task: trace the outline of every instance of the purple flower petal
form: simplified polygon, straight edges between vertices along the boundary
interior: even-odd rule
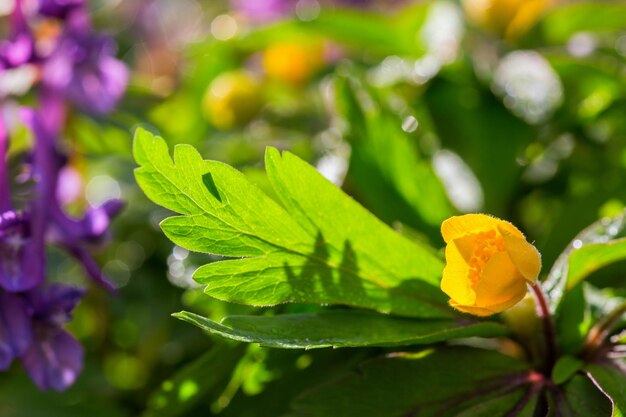
[[[31,343],[32,339],[32,328],[31,321],[25,301],[18,295],[4,292],[0,294],[0,370],[5,370],[10,364],[14,358],[23,354]]]
[[[100,242],[107,232],[112,219],[122,210],[125,204],[122,200],[117,199],[113,199],[107,201],[98,207],[88,209],[82,219],[76,220],[67,216],[57,204],[52,208],[54,221],[59,229],[55,232],[63,237],[59,239],[64,242],[69,242],[79,244],[83,240],[91,242]]]
[[[21,2],[17,1],[10,15],[10,26],[8,39],[0,41],[0,69],[5,68],[14,68],[31,61],[34,57],[34,40],[31,34],[23,11]]]
[[[14,68],[30,61],[33,54],[33,40],[29,33],[20,33],[11,40],[7,40],[0,42],[0,60],[3,64],[4,68]]]
[[[15,356],[11,347],[8,342],[3,339],[8,337],[2,333],[2,329],[0,327],[0,371],[3,371],[9,368]]]
[[[38,195],[36,199],[32,201],[29,213],[29,222],[24,224],[20,229],[5,229],[6,236],[0,241],[2,248],[0,260],[4,267],[4,273],[0,274],[0,285],[8,291],[15,292],[27,291],[36,287],[44,281],[46,260],[45,253],[45,235],[47,227],[49,205],[53,198],[54,192],[55,161],[51,160],[55,153],[53,136],[49,134],[45,125],[46,119],[40,112],[36,112],[32,119],[33,130],[37,141],[33,158],[33,168],[38,177],[37,189]]]
[[[11,203],[8,195],[0,198],[0,206],[4,210],[0,210],[0,286],[6,290],[12,292],[26,291],[35,287],[44,280],[45,255],[44,238],[46,202],[41,202],[42,197],[36,200],[30,208],[37,216],[30,215],[28,219],[26,213],[10,210]],[[5,160],[6,132],[3,120],[0,120],[0,191],[9,193],[6,162]],[[38,164],[48,157],[46,150],[37,148],[35,158]],[[43,197],[46,192],[39,192]]]
[[[57,180],[55,199],[63,206],[76,202],[84,193],[84,183],[80,172],[75,168],[71,166],[64,166],[60,171]]]
[[[84,0],[39,0],[39,13],[45,16],[51,17],[64,18],[72,11],[76,9],[84,6]]]
[[[117,215],[123,208],[126,204],[121,200],[117,199],[113,199],[107,201],[99,207],[90,209],[87,212],[82,222],[85,238],[92,239],[99,239],[107,230],[113,217]]]
[[[27,293],[27,300],[33,312],[34,319],[59,326],[71,320],[71,313],[72,311],[85,294],[85,290],[72,286],[60,284],[50,284],[50,285],[39,287]]]
[[[0,286],[9,292],[18,292],[28,290],[35,287],[43,281],[43,272],[45,260],[43,258],[43,242],[40,249],[36,248],[31,235],[27,215],[22,212],[10,210],[0,213]]]
[[[295,8],[296,1],[292,0],[231,0],[231,7],[239,12],[252,21],[260,23],[276,20],[292,13]]]
[[[11,202],[8,173],[7,153],[8,147],[8,134],[2,110],[0,106],[0,212],[8,211],[11,207]]]
[[[22,357],[22,363],[30,377],[41,390],[52,389],[58,391],[63,391],[72,385],[82,370],[84,353],[81,344],[64,330],[54,326],[40,325],[36,328],[34,341]]]
[[[42,77],[44,84],[59,94],[64,95],[77,106],[85,111],[97,114],[103,114],[111,112],[124,93],[128,80],[128,70],[125,65],[114,57],[115,46],[111,38],[88,32],[67,30],[58,45],[43,67]]]

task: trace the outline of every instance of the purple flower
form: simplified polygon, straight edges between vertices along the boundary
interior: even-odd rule
[[[10,210],[0,213],[0,286],[8,291],[17,292],[31,289],[43,282],[44,277],[43,273],[45,261],[43,257],[43,247],[40,247],[31,234],[31,227],[27,213],[19,211]]]
[[[262,23],[279,19],[293,13],[296,2],[295,0],[231,0],[231,7],[242,14],[251,21]]]
[[[23,355],[30,345],[32,341],[32,331],[31,320],[27,310],[27,306],[21,296],[5,292],[0,292],[0,370],[6,370],[12,362],[14,358]]]
[[[47,237],[48,241],[59,244],[80,262],[89,276],[100,285],[112,291],[115,287],[104,275],[85,247],[87,243],[98,243],[104,238],[112,217],[119,213],[124,204],[118,200],[111,200],[99,207],[88,209],[84,217],[78,220],[70,218],[62,209],[57,197],[58,179],[61,168],[65,163],[65,158],[57,152],[55,144],[61,124],[65,117],[63,104],[52,90],[42,91],[41,102],[42,110],[25,112],[26,123],[33,130],[36,140],[33,167],[38,177],[37,187],[39,196],[32,202],[31,213],[38,213],[37,217],[31,215],[31,227],[37,240]],[[41,266],[45,264],[44,254],[42,254]],[[33,255],[32,259],[38,259]]]
[[[83,16],[73,14],[64,32],[60,38],[56,47],[43,65],[42,76],[44,85],[57,94],[64,96],[79,108],[94,114],[105,114],[111,112],[124,93],[128,80],[128,71],[125,65],[115,58],[116,47],[112,39],[108,36],[97,34],[89,30]]]
[[[245,16],[248,19],[256,23],[262,23],[269,22],[283,18],[293,14],[296,10],[296,6],[307,6],[307,3],[317,6],[317,0],[231,0],[231,8]],[[375,0],[321,0],[322,5],[339,5],[355,7],[370,6]]]
[[[85,248],[86,243],[100,243],[107,235],[112,218],[122,210],[125,204],[120,200],[115,199],[106,202],[98,207],[88,209],[83,218],[77,220],[68,217],[60,208],[57,201],[52,207],[54,224],[53,225],[53,239],[80,262],[91,279],[103,287],[111,291],[115,290],[115,285],[105,276],[96,262]]]
[[[0,41],[0,70],[5,69],[14,68],[30,61],[33,54],[33,40],[29,33],[24,32],[15,35],[12,39]]]
[[[42,323],[59,327],[71,320],[71,313],[84,295],[86,290],[72,286],[60,284],[49,284],[38,288],[26,293],[26,299],[32,311],[33,320]]]
[[[40,14],[49,17],[54,17],[64,19],[68,14],[74,10],[84,7],[84,0],[39,0],[39,6],[38,10]]]
[[[41,75],[41,85],[36,96],[37,108],[20,108],[19,118],[33,133],[35,139],[33,149],[28,158],[30,175],[34,181],[34,197],[26,203],[23,210],[16,210],[11,199],[7,154],[9,135],[3,112],[0,105],[0,371],[8,368],[15,358],[19,358],[30,377],[40,389],[64,390],[72,384],[82,370],[83,348],[62,326],[71,319],[72,311],[84,294],[83,290],[59,284],[45,285],[46,244],[58,243],[80,262],[91,277],[106,288],[113,288],[85,247],[88,243],[101,243],[107,235],[111,220],[122,208],[123,203],[115,199],[100,206],[88,209],[82,218],[72,218],[63,211],[58,192],[61,171],[68,160],[57,148],[62,134],[69,102],[90,113],[103,114],[111,111],[123,94],[129,77],[126,67],[114,57],[115,46],[111,38],[93,32],[84,0],[36,0],[28,4],[38,6],[25,15],[21,4],[26,0],[16,0],[11,16],[7,39],[0,41],[0,75],[6,70],[18,70],[25,64],[37,68]],[[35,43],[28,25],[42,17],[58,18],[64,29],[60,36],[50,39],[50,48],[34,48]]]
[[[44,280],[45,258],[43,236],[45,226],[41,225],[41,218],[33,223],[29,213],[18,211],[12,209],[9,190],[8,171],[6,160],[7,133],[3,118],[0,116],[0,286],[8,291],[16,292],[28,290],[37,286]],[[37,227],[42,230],[33,230]]]
[[[7,156],[8,142],[8,133],[2,109],[0,106],[0,212],[3,212],[11,208],[10,192],[8,174]]]
[[[4,69],[14,68],[29,62],[33,59],[34,49],[34,41],[27,24],[23,12],[20,1],[17,1],[10,16],[10,20],[11,24],[8,39],[0,40],[0,71]]]
[[[62,236],[59,240],[69,240],[76,244],[82,241],[97,243],[101,241],[106,235],[112,219],[122,210],[125,205],[123,201],[116,199],[112,199],[97,207],[89,208],[81,219],[73,219],[68,217],[61,209],[58,202],[52,207],[55,224],[58,228],[57,233]]]
[[[61,391],[71,386],[81,372],[84,353],[81,345],[61,326],[71,319],[71,312],[78,303],[84,294],[84,290],[73,287],[57,284],[38,288],[28,293],[26,298],[32,313],[33,340],[22,356],[22,363],[30,377],[41,390],[53,389],[57,391]]]

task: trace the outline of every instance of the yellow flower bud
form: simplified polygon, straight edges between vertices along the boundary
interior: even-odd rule
[[[320,42],[304,41],[298,42],[283,42],[272,45],[264,52],[263,59],[263,67],[267,75],[273,79],[297,86],[302,84],[310,79],[321,67],[323,63],[323,46]]]
[[[470,21],[475,24],[485,29],[492,31],[504,36],[508,39],[514,39],[522,35],[534,24],[535,24],[545,10],[552,4],[553,0],[462,0],[463,6]]]
[[[487,316],[504,311],[521,300],[527,292],[527,284],[533,284],[536,280],[541,268],[540,254],[534,246],[527,242],[523,234],[511,223],[482,214],[470,214],[448,218],[442,223],[441,230],[443,238],[447,244],[445,252],[446,262],[440,288],[451,298],[450,305],[461,311],[480,316]]]
[[[213,80],[209,86],[203,98],[203,106],[206,115],[215,127],[224,130],[243,125],[251,120],[258,112],[262,104],[261,93],[261,87],[258,81],[252,76],[246,72],[242,71],[232,71],[220,75]]]

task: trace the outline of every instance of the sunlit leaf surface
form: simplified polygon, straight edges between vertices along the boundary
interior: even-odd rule
[[[180,145],[175,148],[174,161],[170,158],[165,141],[145,131],[138,131],[134,146],[135,158],[141,167],[136,170],[137,181],[148,196],[156,202],[180,214],[162,221],[161,226],[166,235],[177,244],[189,250],[242,258],[211,263],[200,268],[195,274],[195,279],[206,286],[207,294],[229,301],[264,306],[287,302],[341,304],[416,317],[448,317],[453,315],[438,287],[443,264],[429,247],[411,241],[399,235],[334,186],[303,161],[288,152],[281,154],[271,147],[266,153],[266,167],[269,178],[283,205],[279,205],[250,183],[241,173],[222,163],[203,160],[193,147]]]

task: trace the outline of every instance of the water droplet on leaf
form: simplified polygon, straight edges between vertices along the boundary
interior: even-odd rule
[[[416,131],[418,127],[418,123],[417,119],[413,116],[409,116],[403,121],[402,125],[402,129],[406,132],[410,133]]]

